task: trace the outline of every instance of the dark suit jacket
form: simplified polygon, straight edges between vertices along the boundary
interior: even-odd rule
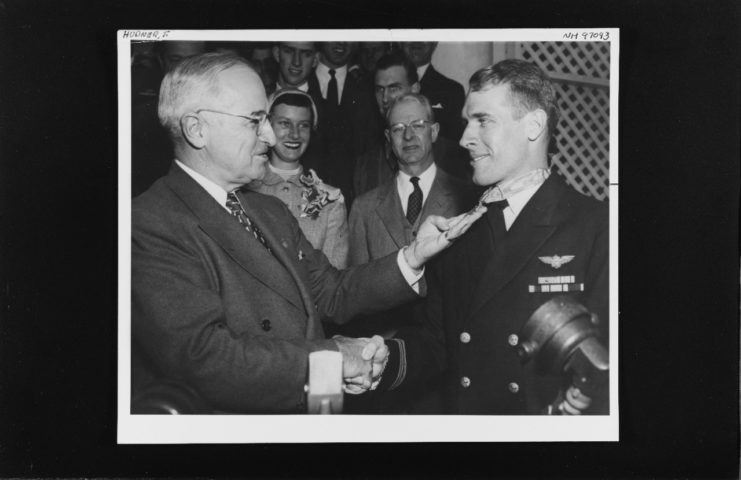
[[[461,113],[465,99],[465,93],[462,85],[438,72],[430,64],[420,82],[421,88],[421,93],[427,97],[432,105],[436,120],[441,124],[440,134],[445,137],[457,143],[461,138],[463,130],[463,123],[461,119]]]
[[[239,412],[278,412],[303,411],[309,352],[336,348],[333,341],[325,340],[320,319],[342,322],[359,313],[367,313],[417,298],[400,273],[393,254],[369,266],[339,272],[331,267],[325,256],[306,240],[293,216],[279,199],[253,192],[240,193],[246,212],[260,227],[276,255],[269,254],[223,207],[179,167],[173,166],[170,173],[132,203],[132,391],[159,375],[194,386],[215,409]]]
[[[308,92],[317,106],[319,121],[318,129],[313,136],[305,158],[302,162],[306,168],[313,168],[322,173],[324,181],[341,189],[350,207],[355,196],[352,183],[356,158],[366,151],[378,134],[379,122],[374,100],[367,88],[367,84],[350,74],[346,77],[340,104],[333,114],[329,113],[326,103],[321,94],[319,82],[314,72],[308,79],[309,88]]]
[[[584,291],[573,294],[574,298],[599,315],[603,333],[602,343],[608,346],[608,205],[576,193],[555,172],[539,189],[521,212],[499,246],[495,247],[489,215],[481,219],[427,270],[429,294],[425,303],[426,321],[423,328],[401,330],[397,336],[406,340],[406,386],[411,387],[435,372],[444,372],[446,409],[448,413],[473,414],[536,414],[555,399],[565,379],[537,372],[532,361],[523,365],[515,352],[522,326],[539,306],[560,293],[530,293],[529,285],[538,285],[538,277],[557,276],[575,276],[575,283],[584,285]],[[396,379],[398,352],[392,344],[392,353],[397,360],[389,362],[381,387],[387,387]],[[573,260],[556,269],[538,258],[553,255],[574,255]],[[470,334],[470,341],[465,343],[460,339],[463,332]],[[462,385],[463,376],[471,380],[468,388]]]

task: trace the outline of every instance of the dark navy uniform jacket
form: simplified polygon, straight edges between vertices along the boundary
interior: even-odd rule
[[[379,389],[418,388],[433,375],[444,374],[446,413],[469,414],[536,414],[554,400],[569,378],[537,372],[533,361],[523,364],[517,354],[521,328],[539,306],[557,295],[570,295],[600,317],[603,344],[608,346],[608,205],[580,194],[568,186],[554,172],[536,192],[517,217],[500,245],[495,246],[488,213],[427,268],[428,292],[423,326],[400,331],[396,338],[403,338],[403,344],[390,341],[391,355]],[[574,255],[572,259],[556,268],[543,259]],[[546,292],[543,281],[552,282],[555,277],[563,277],[557,285],[569,285]]]

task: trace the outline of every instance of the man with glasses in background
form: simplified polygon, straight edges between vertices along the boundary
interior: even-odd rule
[[[414,300],[424,289],[423,264],[465,231],[477,215],[447,220],[438,216],[422,226],[415,242],[367,266],[338,272],[305,238],[296,221],[280,200],[241,188],[265,174],[269,148],[275,144],[275,136],[267,119],[265,90],[259,75],[240,57],[212,52],[181,61],[165,76],[160,89],[158,117],[172,139],[175,159],[168,174],[132,202],[131,334],[132,338],[132,395],[161,380],[185,384],[197,391],[212,412],[306,412],[305,393],[309,352],[321,350],[341,351],[346,392],[359,393],[373,387],[380,377],[387,352],[382,339],[325,338],[321,320],[340,323],[354,316]]]

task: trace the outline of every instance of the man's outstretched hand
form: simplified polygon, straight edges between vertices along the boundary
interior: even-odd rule
[[[469,229],[473,223],[481,217],[487,210],[486,206],[479,205],[470,211],[455,217],[447,218],[435,215],[428,216],[422,224],[415,239],[404,251],[404,256],[407,263],[413,270],[419,271],[426,262],[449,246]]]

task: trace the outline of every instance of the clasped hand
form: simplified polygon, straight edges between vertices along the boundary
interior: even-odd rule
[[[343,373],[344,383],[343,388],[346,393],[359,394],[376,387],[379,382],[388,358],[389,350],[382,337],[376,335],[371,338],[352,338],[340,336],[333,337],[342,355],[343,361]]]

